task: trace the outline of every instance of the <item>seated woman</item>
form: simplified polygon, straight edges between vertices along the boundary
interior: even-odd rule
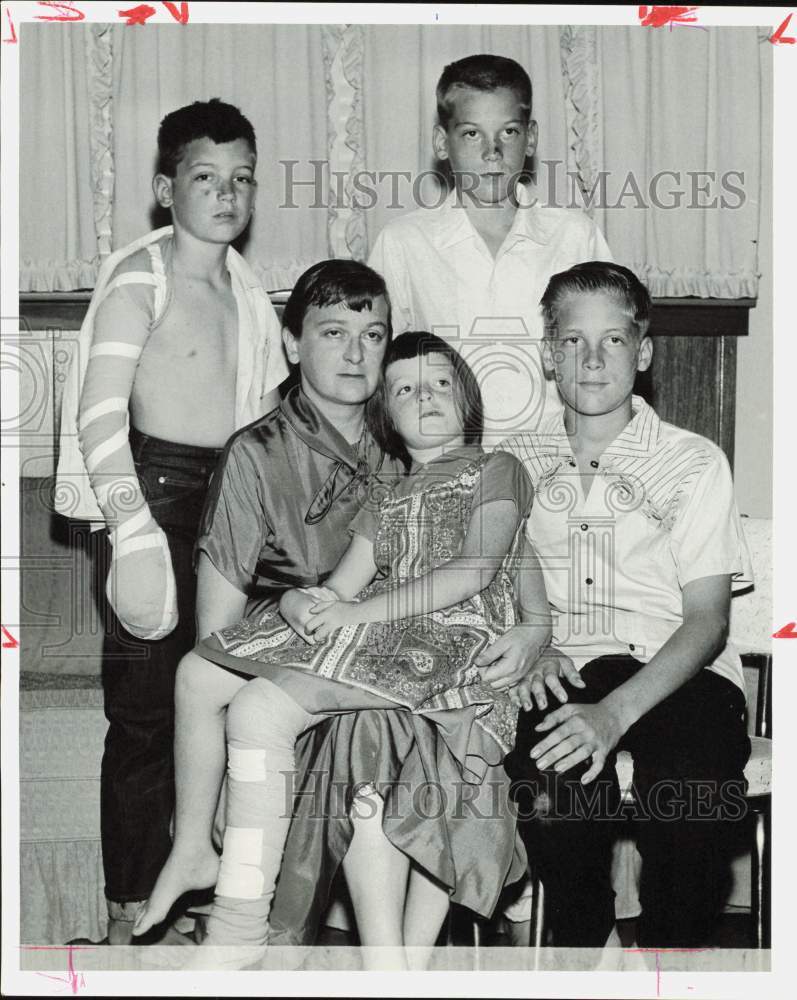
[[[381,420],[386,445],[425,464],[399,485],[395,500],[379,504],[378,533],[374,510],[361,514],[351,547],[330,581],[338,597],[351,598],[376,574],[374,551],[387,577],[366,590],[362,603],[318,602],[318,596],[289,592],[282,601],[286,621],[272,613],[257,613],[200,645],[204,699],[213,705],[225,704],[242,685],[241,675],[263,674],[236,695],[229,715],[230,785],[225,853],[207,943],[266,943],[268,914],[290,816],[291,793],[284,776],[293,777],[296,736],[334,713],[369,707],[405,707],[433,718],[443,710],[440,746],[405,719],[388,754],[401,770],[416,768],[415,788],[443,762],[440,787],[450,786],[446,814],[461,802],[463,785],[497,768],[513,736],[512,700],[483,685],[473,661],[484,647],[516,622],[507,558],[514,559],[530,494],[517,464],[504,455],[484,456],[476,449],[460,449],[481,436],[480,402],[472,374],[444,342],[426,335],[401,338],[407,357],[395,356],[387,376],[397,396],[386,401],[391,420]],[[480,908],[489,912],[510,869],[517,878],[523,869],[514,860],[514,823],[504,795],[484,823],[472,826],[466,866],[414,834],[419,818],[404,814],[390,832],[393,842],[422,840],[420,864],[443,885],[425,881],[440,905],[424,909],[432,942],[448,906],[448,886],[468,897],[453,873],[469,872]],[[215,880],[215,856],[209,857],[209,812],[193,808],[193,824],[186,826],[186,801],[218,792],[198,758],[178,753],[178,819],[175,847],[137,931],[144,931],[182,890]],[[401,944],[404,892],[391,893],[389,906],[371,855],[367,872],[350,858],[343,863],[350,880],[363,943]],[[407,880],[406,851],[385,850],[387,878]],[[533,609],[545,618],[547,607],[536,571],[525,575]],[[198,730],[199,715],[187,718],[178,699],[178,742]],[[491,841],[490,877],[482,880],[473,869],[484,854],[480,833]],[[335,326],[322,322],[333,343],[354,337],[337,316]],[[364,362],[363,348],[339,351],[354,371]],[[363,918],[363,908],[376,908],[391,914],[376,923]],[[311,342],[303,328],[303,389]],[[488,835],[488,824],[501,826],[503,836]],[[362,323],[346,305],[346,322]],[[462,386],[469,387],[469,406],[462,403]],[[408,561],[407,538],[418,548]],[[426,620],[408,621],[412,613],[428,614]],[[211,665],[209,659],[232,669],[235,675]],[[454,835],[452,849],[468,838]],[[289,353],[298,345],[286,335]],[[395,584],[419,577],[411,586]],[[315,378],[330,367],[316,367]]]

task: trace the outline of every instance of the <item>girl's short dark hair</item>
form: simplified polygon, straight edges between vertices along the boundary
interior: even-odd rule
[[[454,376],[454,396],[462,418],[465,444],[480,444],[483,436],[484,422],[482,395],[473,371],[457,350],[441,338],[429,332],[421,331],[408,331],[397,337],[388,348],[384,361],[385,371],[392,362],[437,354],[445,356],[450,362]],[[375,438],[387,454],[402,461],[406,469],[410,468],[412,460],[390,417],[385,377],[367,406],[367,418],[369,427]]]
[[[282,324],[297,339],[301,338],[303,321],[308,309],[314,306],[320,308],[342,304],[353,311],[372,310],[374,300],[383,297],[388,307],[388,342],[391,338],[390,300],[384,279],[375,271],[361,262],[344,259],[332,259],[319,262],[304,272],[297,281],[291,293],[282,315]]]
[[[571,294],[605,292],[615,297],[628,314],[640,339],[648,333],[651,311],[651,300],[647,289],[631,270],[615,263],[602,261],[593,261],[578,264],[551,277],[541,300],[544,323],[547,335],[554,335],[558,324],[558,312],[564,300]]]
[[[488,92],[503,88],[511,90],[526,113],[526,117],[530,118],[532,103],[532,86],[529,76],[520,64],[510,58],[489,54],[476,54],[456,61],[446,66],[439,80],[436,91],[438,121],[443,128],[447,130],[453,111],[452,101],[456,91],[465,88]]]
[[[158,155],[157,172],[171,178],[175,178],[177,166],[184,154],[186,145],[197,139],[207,138],[218,144],[231,142],[241,138],[247,142],[253,154],[257,155],[255,133],[252,125],[238,108],[217,98],[213,98],[206,102],[196,101],[165,116],[160,125],[158,136]]]

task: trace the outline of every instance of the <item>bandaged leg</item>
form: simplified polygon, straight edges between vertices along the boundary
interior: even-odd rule
[[[268,919],[292,814],[293,776],[295,772],[295,743],[302,732],[324,720],[327,716],[311,714],[270,681],[257,677],[246,685],[234,698],[229,708],[227,722],[228,752],[227,818],[221,866],[213,905],[203,946],[265,946],[268,938]]]
[[[167,538],[152,517],[140,487],[128,439],[128,408],[138,362],[148,337],[153,313],[153,276],[143,271],[119,274],[107,285],[105,296],[94,312],[94,335],[79,405],[79,442],[92,488],[109,530],[114,553],[105,592],[120,622],[131,634],[146,640],[158,640],[171,632],[177,624],[175,581]]]

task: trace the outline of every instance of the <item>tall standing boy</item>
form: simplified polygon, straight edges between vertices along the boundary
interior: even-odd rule
[[[538,706],[520,714],[516,747],[504,762],[524,821],[520,827],[531,857],[540,868],[555,946],[603,947],[614,927],[614,898],[610,878],[611,849],[619,807],[616,751],[632,752],[639,848],[643,861],[637,941],[643,947],[696,947],[706,944],[728,891],[728,825],[745,815],[743,769],[750,749],[744,721],[744,683],[739,655],[727,639],[732,579],[749,577],[749,566],[726,457],[713,442],[664,422],[633,390],[635,374],[648,368],[652,357],[649,293],[629,269],[602,262],[580,264],[552,278],[542,300],[549,337],[545,345],[546,365],[555,375],[565,410],[546,419],[537,433],[521,435],[501,445],[522,459],[535,486],[535,502],[528,524],[528,537],[539,554],[554,620],[554,645],[579,668],[584,688],[562,681],[570,700],[560,707]]]
[[[412,329],[429,329],[455,344],[477,374],[484,401],[486,441],[536,427],[545,411],[560,409],[554,385],[546,386],[539,354],[542,333],[539,300],[551,275],[583,260],[612,259],[607,244],[593,222],[580,210],[540,205],[534,187],[526,182],[526,161],[536,152],[538,125],[532,118],[532,84],[526,71],[514,60],[487,53],[465,57],[447,66],[436,87],[438,121],[432,134],[435,155],[450,166],[454,186],[445,201],[435,208],[420,208],[389,223],[377,238],[369,263],[385,277],[393,306],[396,334]]]
[[[227,437],[278,404],[277,387],[288,372],[280,341],[280,326],[267,296],[244,260],[229,246],[249,224],[255,201],[256,139],[251,125],[238,109],[215,99],[181,108],[165,117],[158,133],[159,162],[152,186],[159,205],[171,211],[172,225],[148,235],[112,255],[101,270],[73,363],[79,376],[64,400],[58,474],[61,496],[72,498],[64,513],[108,526],[112,558],[106,591],[119,624],[105,639],[103,671],[108,732],[102,766],[101,825],[111,944],[128,944],[137,911],[149,894],[170,849],[169,825],[173,807],[174,674],[180,659],[195,643],[195,582],[192,553],[209,479]]]

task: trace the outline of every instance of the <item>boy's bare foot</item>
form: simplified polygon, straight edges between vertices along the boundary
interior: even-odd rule
[[[200,853],[194,852],[188,856],[178,854],[172,851],[159,875],[151,895],[137,915],[133,928],[133,936],[140,936],[164,920],[177,899],[185,893],[194,890],[210,888],[215,885],[218,876],[219,858],[209,846],[206,852]]]

